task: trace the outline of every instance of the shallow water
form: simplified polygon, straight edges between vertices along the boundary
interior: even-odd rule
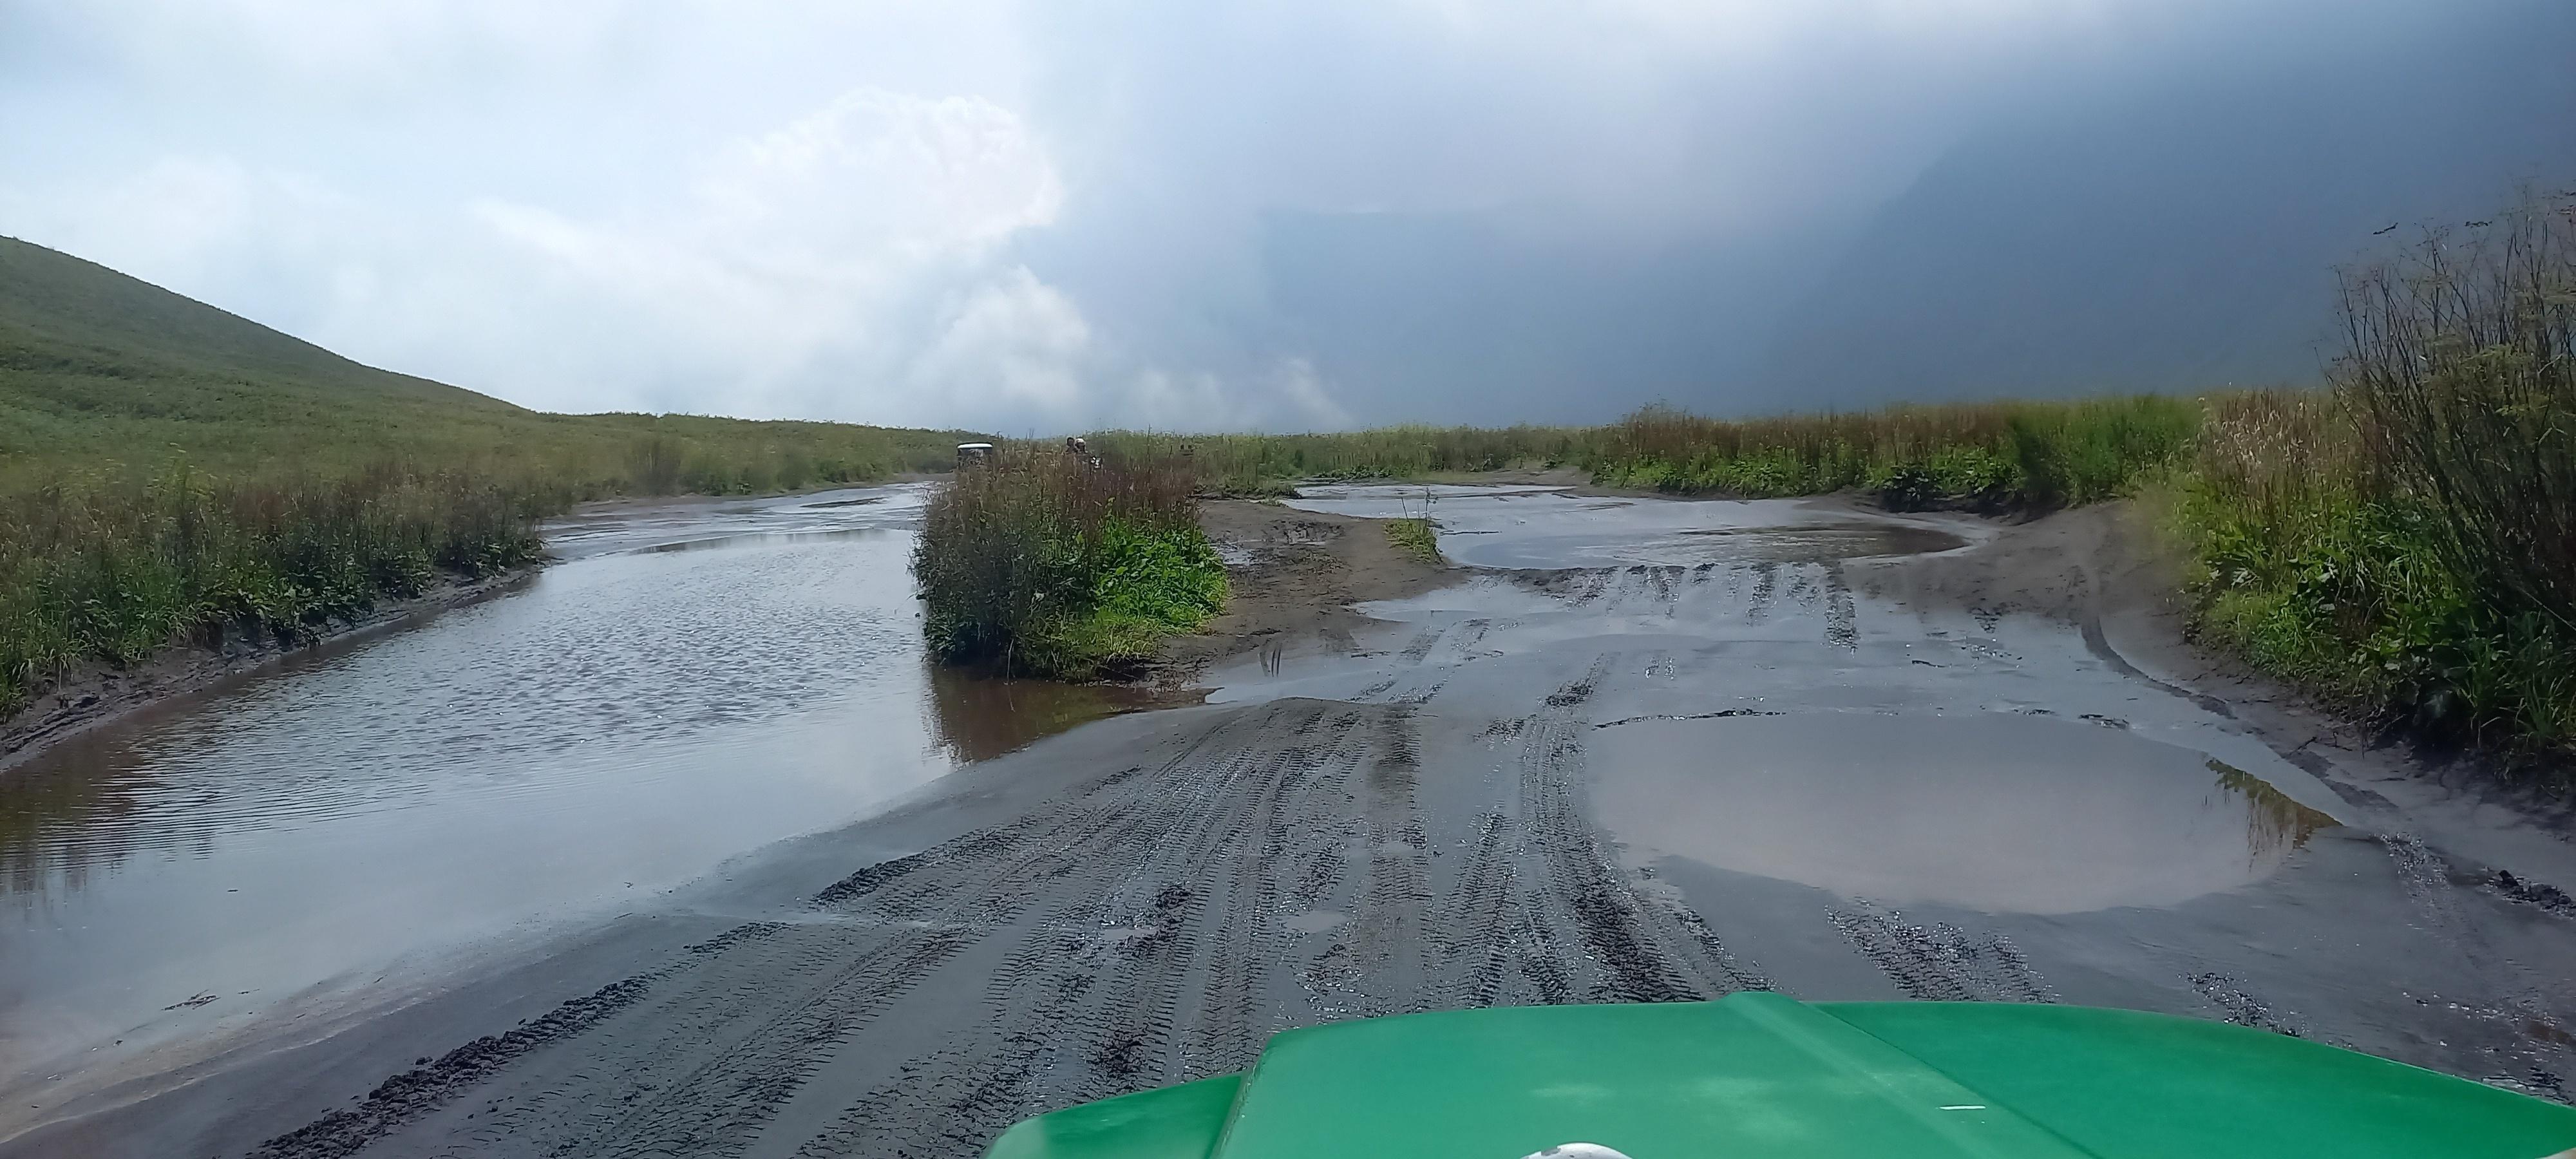
[[[1522,726],[1509,715],[1589,670],[1580,699],[1592,813],[1639,864],[1677,857],[1886,905],[1935,903],[1994,913],[2056,914],[2181,903],[2276,874],[2341,807],[2331,791],[2239,728],[2104,661],[2069,625],[1905,602],[1874,589],[1906,553],[1951,550],[1989,532],[1949,520],[1891,517],[1798,501],[1592,500],[1553,490],[1473,494],[1452,487],[1430,493],[1441,550],[1455,560],[1498,569],[1419,596],[1362,606],[1388,626],[1350,639],[1288,640],[1210,673],[1220,704],[1294,695],[1393,702],[1451,716],[1491,713],[1506,737]],[[1337,488],[1299,505],[1365,515],[1427,508],[1416,488]]]
[[[614,907],[698,876],[731,855],[848,820],[955,767],[1136,704],[1096,689],[966,679],[925,664],[907,567],[919,489],[900,486],[820,496],[591,511],[551,530],[560,561],[511,594],[306,654],[226,688],[163,705],[59,745],[8,773],[0,804],[0,1055],[15,1068],[64,1053],[204,1031],[269,1010],[310,988],[364,985],[415,956]]]
[[[1446,557],[1468,566],[1504,569],[1576,569],[1634,565],[1669,566],[1748,562],[1811,562],[1918,554],[1958,549],[1987,533],[1979,523],[1950,516],[1890,516],[1848,510],[1811,500],[1788,499],[1712,502],[1581,496],[1566,488],[1478,488],[1459,485],[1306,486],[1286,505],[1304,510],[1375,518],[1414,517],[1431,519]]]
[[[2086,722],[2015,715],[1910,718],[1872,713],[1817,712],[1721,719],[1648,719],[1601,730],[1589,741],[1597,770],[1593,799],[1603,824],[1639,850],[1690,857],[1721,868],[1814,885],[1846,896],[1900,905],[1935,902],[1994,912],[2071,913],[2128,905],[2167,906],[2265,878],[2332,818],[2205,754]]]

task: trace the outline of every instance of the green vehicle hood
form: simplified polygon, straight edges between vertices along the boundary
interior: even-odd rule
[[[993,1144],[988,1159],[1325,1159],[1397,1157],[1520,1159],[1572,1141],[1606,1146],[1634,1159],[1954,1159],[2224,1159],[2260,1157],[2539,1159],[2576,1147],[2576,1109],[2352,1052],[2258,1030],[2156,1014],[2062,1006],[1968,1003],[1801,1003],[1775,994],[1747,992],[1709,1003],[1501,1008],[1347,1022],[1275,1035],[1251,1071],[1087,1104],[1021,1122]]]

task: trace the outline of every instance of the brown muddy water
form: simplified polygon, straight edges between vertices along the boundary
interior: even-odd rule
[[[1005,753],[1048,733],[1134,706],[1103,689],[968,679],[925,664],[907,566],[920,490],[897,486],[811,497],[595,509],[549,528],[559,561],[509,595],[299,656],[280,668],[99,728],[0,774],[0,1061],[0,1085],[222,1030],[288,1005],[402,978],[467,942],[527,936],[554,923],[631,905],[761,844],[843,822],[968,762]]]

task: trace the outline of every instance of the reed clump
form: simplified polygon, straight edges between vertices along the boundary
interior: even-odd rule
[[[933,494],[912,561],[930,649],[943,662],[991,667],[1002,672],[1074,679],[1113,674],[1146,658],[1167,635],[1195,630],[1223,608],[1228,593],[1223,566],[1197,522],[1196,477],[1180,457],[1104,447],[1100,456],[1012,445],[989,461],[962,468]]]

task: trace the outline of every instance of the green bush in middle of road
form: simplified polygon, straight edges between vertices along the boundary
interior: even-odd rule
[[[942,487],[929,505],[912,565],[925,609],[925,632],[934,655],[946,662],[990,666],[1006,673],[1077,679],[1095,677],[1146,658],[1165,636],[1194,630],[1222,608],[1228,593],[1223,566],[1197,524],[1191,474],[1179,463],[1142,458],[1096,460],[1067,454],[1013,450],[994,462],[966,468]]]

